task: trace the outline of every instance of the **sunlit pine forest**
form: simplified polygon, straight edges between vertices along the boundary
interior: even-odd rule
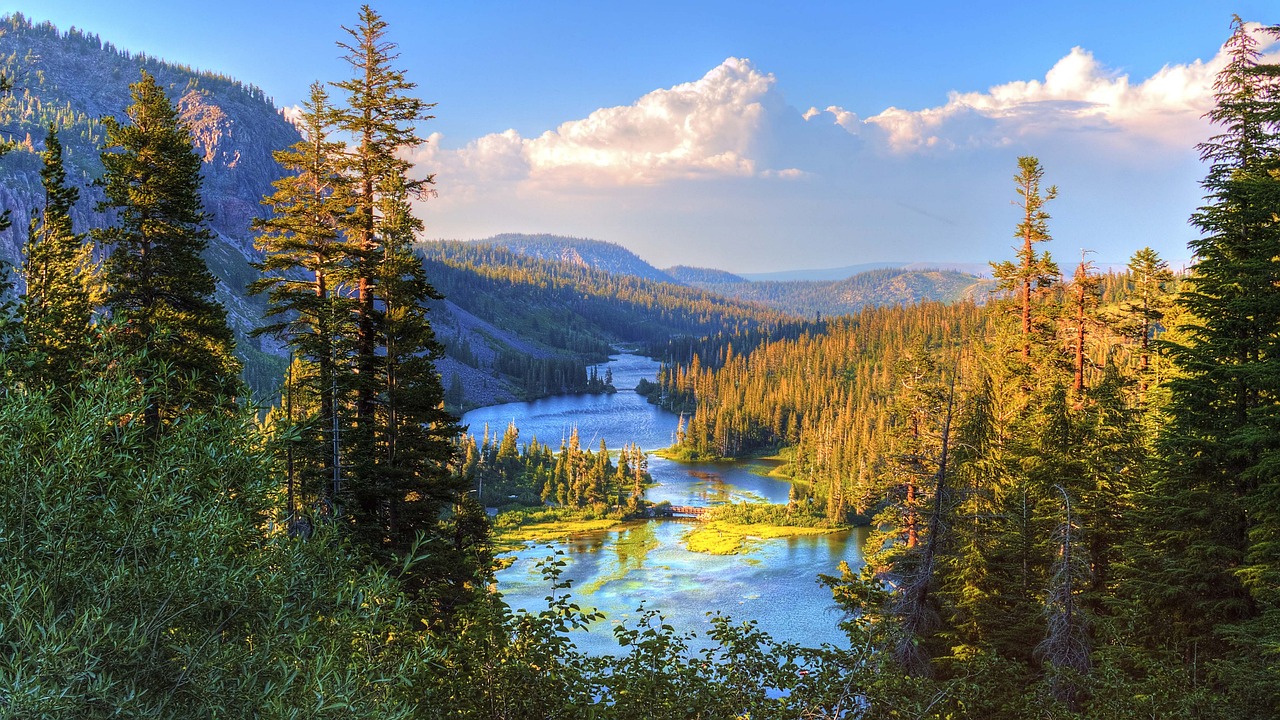
[[[431,190],[404,159],[435,110],[397,64],[395,29],[367,5],[336,36],[348,74],[313,86],[296,125],[301,139],[274,151],[279,170],[251,226],[261,258],[252,281],[264,313],[253,333],[236,335],[205,255],[216,239],[202,195],[201,155],[167,90],[144,62],[115,113],[94,121],[58,107],[37,111],[13,80],[34,57],[7,57],[0,91],[40,125],[10,136],[8,150],[29,161],[36,206],[3,218],[24,239],[20,260],[4,270],[0,313],[0,717],[27,718],[1272,718],[1280,716],[1280,259],[1280,67],[1260,62],[1256,36],[1237,18],[1210,116],[1216,134],[1200,148],[1206,169],[1192,267],[1176,271],[1149,248],[1135,253],[1122,273],[1053,257],[1053,170],[1031,155],[1010,159],[1008,196],[1020,209],[1007,257],[991,258],[995,290],[960,302],[866,308],[853,315],[808,321],[701,291],[583,271],[568,279],[535,259],[490,261],[508,251],[424,248],[413,198]],[[485,311],[557,344],[600,353],[610,341],[631,342],[663,360],[662,373],[640,391],[680,416],[677,459],[779,457],[794,489],[773,517],[870,525],[865,568],[842,567],[821,578],[842,613],[810,620],[840,623],[847,645],[801,648],[714,609],[704,649],[666,623],[657,605],[610,629],[566,581],[563,554],[544,561],[545,607],[512,612],[494,580],[498,559],[482,481],[539,513],[642,511],[648,461],[638,447],[585,449],[575,433],[560,449],[521,440],[515,426],[474,440],[447,409],[434,307],[491,285],[517,288],[529,303]],[[253,403],[236,343],[270,338],[290,357],[273,402]],[[574,296],[599,323],[590,334],[563,327],[549,298]],[[617,652],[590,655],[575,645],[572,629],[613,634]],[[97,162],[67,161],[61,135],[98,145]],[[90,228],[75,175],[96,172]],[[622,336],[608,332],[641,308],[653,319]],[[608,393],[610,378],[586,375],[583,389]],[[454,273],[464,266],[484,281],[468,286]]]

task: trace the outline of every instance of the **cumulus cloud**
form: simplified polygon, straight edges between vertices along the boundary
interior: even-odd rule
[[[666,179],[722,175],[751,176],[757,171],[750,149],[766,110],[761,101],[775,83],[775,77],[758,72],[747,60],[730,58],[697,81],[649,93],[632,105],[598,110],[585,119],[565,123],[527,143],[526,156],[535,175],[567,174],[571,178],[629,183],[647,183]]]
[[[698,80],[650,92],[630,105],[598,109],[583,119],[569,121],[534,138],[525,138],[513,130],[482,137],[457,150],[452,158],[440,158],[445,167],[472,181],[486,181],[521,178],[548,184],[641,185],[679,179],[760,176],[766,172],[789,178],[791,169],[762,167],[755,151],[768,111],[781,102],[771,97],[776,79],[756,69],[748,59],[730,58]]]
[[[1153,141],[1169,146],[1188,147],[1205,138],[1207,125],[1202,115],[1213,105],[1213,80],[1228,60],[1221,51],[1211,61],[1167,66],[1145,80],[1134,83],[1128,75],[1108,69],[1086,50],[1076,46],[1039,80],[1017,81],[995,86],[984,92],[952,92],[944,105],[912,111],[891,107],[863,121],[836,105],[820,111],[813,107],[805,116],[809,120],[829,115],[835,123],[858,135],[876,131],[890,150],[900,152],[973,147],[999,147],[1053,134],[1085,132],[1122,133],[1126,138]],[[1275,39],[1259,36],[1264,50]]]
[[[698,80],[650,92],[628,105],[603,108],[530,138],[513,130],[482,136],[450,150],[436,134],[412,159],[437,177],[439,196],[428,218],[433,236],[478,237],[505,231],[547,231],[623,242],[655,264],[701,264],[745,272],[798,266],[831,267],[875,260],[978,261],[1007,253],[1012,226],[1009,180],[1017,154],[1037,154],[1063,192],[1054,207],[1054,234],[1069,248],[1097,248],[1105,261],[1121,261],[1135,248],[1150,244],[1170,258],[1185,257],[1185,242],[1196,233],[1185,220],[1200,201],[1203,170],[1194,147],[1213,131],[1202,115],[1213,105],[1213,80],[1227,60],[1221,52],[1209,60],[1167,66],[1143,79],[1107,67],[1084,48],[1074,48],[1039,77],[975,91],[957,90],[936,106],[913,110],[893,107],[865,116],[836,104],[801,109],[787,105],[775,78],[744,59],[730,58]],[[1280,56],[1273,45],[1267,59]]]

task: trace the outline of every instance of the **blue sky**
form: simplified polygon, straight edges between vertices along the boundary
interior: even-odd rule
[[[619,242],[659,266],[685,263],[749,272],[885,261],[980,262],[1009,256],[1015,220],[1012,179],[1018,154],[1039,155],[1061,198],[1050,205],[1054,253],[1065,265],[1087,247],[1102,262],[1120,261],[1148,243],[1174,261],[1186,258],[1187,216],[1199,201],[1202,169],[1192,146],[1212,130],[1201,121],[1217,54],[1234,11],[1249,21],[1280,22],[1275,2],[918,3],[908,6],[860,1],[835,3],[719,2],[376,2],[401,50],[401,63],[438,116],[421,129],[432,141],[415,156],[424,172],[437,172],[440,196],[422,208],[430,237],[473,238],[504,231],[572,234]],[[30,3],[0,2],[0,9],[98,33],[118,46],[238,77],[263,88],[283,108],[299,103],[311,81],[344,77],[333,43],[356,18],[355,4],[278,1],[199,3],[42,0]]]

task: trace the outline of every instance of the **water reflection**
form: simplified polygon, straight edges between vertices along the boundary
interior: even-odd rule
[[[681,540],[696,520],[634,521],[614,530],[585,534],[556,546],[528,546],[514,553],[515,563],[498,574],[498,587],[511,607],[536,611],[545,607],[550,589],[535,564],[560,548],[570,559],[562,577],[572,582],[572,593],[583,608],[603,611],[608,619],[593,631],[574,635],[577,644],[592,653],[618,652],[608,626],[633,618],[640,604],[661,610],[669,625],[704,636],[710,627],[708,614],[719,611],[739,621],[754,620],[775,638],[815,646],[825,643],[843,644],[829,591],[817,584],[818,574],[834,574],[842,560],[855,567],[861,564],[862,530],[759,542],[750,555],[716,556],[688,552]],[[479,409],[463,417],[473,434],[481,435],[485,422],[496,436],[514,419],[524,443],[536,435],[539,441],[555,445],[577,425],[584,447],[595,447],[602,438],[615,451],[631,441],[650,451],[671,445],[678,417],[652,406],[631,390],[641,378],[655,379],[659,363],[643,357],[622,354],[608,365],[620,390],[614,395],[560,397]],[[774,465],[762,462],[682,464],[651,455],[649,469],[657,484],[646,492],[648,500],[683,505],[712,505],[727,502],[787,502],[789,484],[765,475]]]

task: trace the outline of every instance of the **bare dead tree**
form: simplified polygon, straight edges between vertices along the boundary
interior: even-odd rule
[[[1069,494],[1062,485],[1055,485],[1064,500],[1064,521],[1057,528],[1059,552],[1052,567],[1051,583],[1047,597],[1044,612],[1047,624],[1046,637],[1036,648],[1037,655],[1048,668],[1051,691],[1054,698],[1074,711],[1078,709],[1083,695],[1081,682],[1091,669],[1088,619],[1076,600],[1077,586],[1082,586],[1089,573],[1084,554],[1074,552],[1078,541],[1078,530],[1073,519]]]

